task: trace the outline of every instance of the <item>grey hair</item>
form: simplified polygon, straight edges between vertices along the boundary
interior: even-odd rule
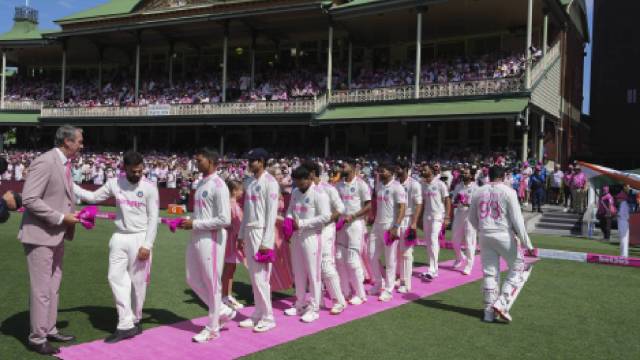
[[[57,147],[64,145],[64,142],[66,139],[75,140],[76,134],[78,132],[82,133],[82,129],[69,125],[63,125],[57,129],[55,136],[54,145]]]

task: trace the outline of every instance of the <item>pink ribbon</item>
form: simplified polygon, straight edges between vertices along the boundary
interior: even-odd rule
[[[271,263],[275,262],[276,255],[274,250],[272,249],[267,249],[269,250],[261,251],[263,252],[259,251],[254,255],[254,260],[259,263]]]

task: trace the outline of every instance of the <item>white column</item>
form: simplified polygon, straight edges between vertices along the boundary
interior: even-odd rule
[[[66,46],[63,46],[62,59],[62,65],[61,74],[62,72],[61,79],[61,101],[64,101],[65,97],[65,91],[66,71]]]
[[[353,45],[351,41],[349,41],[348,46],[348,88],[351,88],[352,78],[352,74],[353,68],[352,70],[353,50]]]
[[[549,17],[547,13],[545,12],[543,19],[543,32],[542,47],[542,51],[543,57],[545,56],[548,50],[548,19]]]
[[[416,134],[415,133],[412,137],[412,149],[411,158],[412,164],[415,164],[417,160],[418,144],[418,138]]]
[[[324,139],[324,157],[325,159],[329,158],[330,148],[330,140],[329,136],[325,136]]]
[[[543,161],[544,153],[544,144],[545,124],[546,118],[545,114],[542,114],[539,119],[540,125],[540,131],[538,139],[538,159],[539,161]]]
[[[527,25],[526,48],[526,62],[525,81],[527,91],[531,88],[531,67],[532,63],[531,59],[532,53],[531,55],[532,37],[532,27],[533,5],[533,0],[528,0],[527,17]]]
[[[422,12],[418,9],[417,18],[416,55],[415,80],[415,92],[414,96],[416,99],[419,98],[420,92],[421,62],[421,55],[422,33]]]
[[[2,66],[1,70],[2,72],[1,76],[0,91],[0,109],[4,109],[5,107],[5,100],[6,78],[6,52],[2,50]],[[1,134],[0,132],[0,136],[4,136]]]
[[[223,58],[222,81],[222,102],[226,102],[227,74],[227,68],[228,46],[228,26],[225,27],[225,32],[223,40]]]
[[[327,98],[330,99],[332,91],[332,63],[333,41],[333,27],[331,24],[329,27],[328,48],[327,57]]]
[[[221,157],[224,156],[224,145],[225,147],[224,139],[224,135],[221,135],[220,137],[219,154]]]
[[[529,115],[530,113],[529,108],[528,106],[525,110],[525,115],[524,120],[522,125],[523,127],[522,151],[521,155],[521,159],[523,163],[527,161],[528,149],[528,142],[529,120]]]
[[[139,41],[136,45],[136,49],[135,70],[135,103],[139,102],[138,101],[139,96],[140,78],[140,53],[141,47]]]

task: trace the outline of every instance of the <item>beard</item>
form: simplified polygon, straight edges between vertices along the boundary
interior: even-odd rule
[[[127,175],[127,180],[132,184],[136,184],[140,181],[141,177],[137,176],[133,176]]]
[[[341,171],[343,172],[340,172],[341,177],[344,179],[348,178],[348,177],[350,173],[345,171]]]

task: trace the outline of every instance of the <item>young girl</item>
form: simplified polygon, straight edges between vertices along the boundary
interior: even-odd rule
[[[236,268],[236,264],[240,263],[243,259],[243,255],[237,248],[237,239],[243,215],[243,210],[239,203],[243,194],[243,185],[238,181],[230,179],[227,183],[231,200],[230,202],[231,210],[231,225],[228,231],[228,236],[225,254],[225,262],[222,275],[222,290],[223,302],[228,306],[235,310],[242,309],[244,306],[235,299],[232,295],[233,278]]]

